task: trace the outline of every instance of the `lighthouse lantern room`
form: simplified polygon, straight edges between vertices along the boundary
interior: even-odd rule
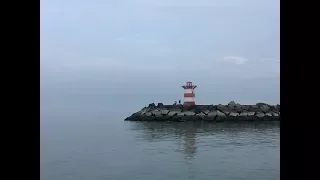
[[[184,85],[182,86],[184,90],[184,103],[182,104],[187,105],[195,105],[195,95],[194,90],[197,86],[192,84],[192,82],[187,82],[186,85]]]

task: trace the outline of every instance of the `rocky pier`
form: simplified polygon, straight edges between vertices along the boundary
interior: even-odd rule
[[[232,101],[226,105],[218,104],[220,105],[179,105],[163,105],[161,102],[156,105],[153,103],[148,106],[143,108],[138,112],[134,113],[130,116],[125,119],[127,121],[178,121],[182,122],[189,121],[210,121],[214,122],[235,121],[280,121],[280,105],[270,105],[263,103],[258,103],[255,105],[241,105]]]

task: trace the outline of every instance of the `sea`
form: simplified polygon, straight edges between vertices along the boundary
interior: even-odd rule
[[[241,123],[171,122],[134,122],[124,121],[125,115],[120,113],[74,113],[41,113],[40,141],[41,145],[40,168],[41,180],[184,180],[188,179],[203,180],[280,180],[280,126],[278,122],[251,123]]]

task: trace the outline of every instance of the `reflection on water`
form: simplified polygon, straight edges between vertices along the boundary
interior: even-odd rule
[[[197,152],[197,137],[201,137],[199,144],[202,146],[211,146],[213,149],[215,145],[216,146],[230,145],[231,144],[237,146],[243,146],[248,145],[248,142],[244,142],[246,138],[250,138],[251,135],[254,140],[250,143],[252,144],[269,143],[273,139],[264,139],[265,135],[269,136],[273,134],[278,138],[277,134],[278,135],[280,127],[280,122],[269,122],[247,123],[215,123],[201,122],[197,123],[191,122],[184,123],[178,122],[125,122],[130,124],[130,130],[140,132],[135,139],[141,139],[149,142],[162,141],[172,139],[178,140],[183,143],[178,143],[178,151],[184,154],[185,158],[192,158]],[[201,143],[201,139],[203,142],[203,138],[208,138],[212,140],[216,140],[214,143],[205,145]],[[228,141],[218,140],[224,137],[228,138]]]
[[[93,118],[89,120],[75,119],[66,119],[46,122],[42,124],[41,137],[41,179],[46,180],[103,180],[107,179],[128,180],[184,180],[188,179],[213,180],[278,180],[280,176],[280,143],[279,136],[280,128],[278,122],[255,124],[251,123],[243,124],[217,123],[219,124],[205,122],[197,123],[190,122],[186,123],[165,122],[136,122],[99,119]]]

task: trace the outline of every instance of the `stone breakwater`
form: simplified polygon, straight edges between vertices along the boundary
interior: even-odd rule
[[[214,122],[235,121],[280,121],[280,105],[270,105],[263,103],[258,103],[255,105],[241,105],[237,103],[231,102],[227,105],[191,105],[187,106],[181,105],[163,105],[161,102],[156,105],[153,103],[137,112],[133,114],[125,119],[127,121],[210,121]]]

